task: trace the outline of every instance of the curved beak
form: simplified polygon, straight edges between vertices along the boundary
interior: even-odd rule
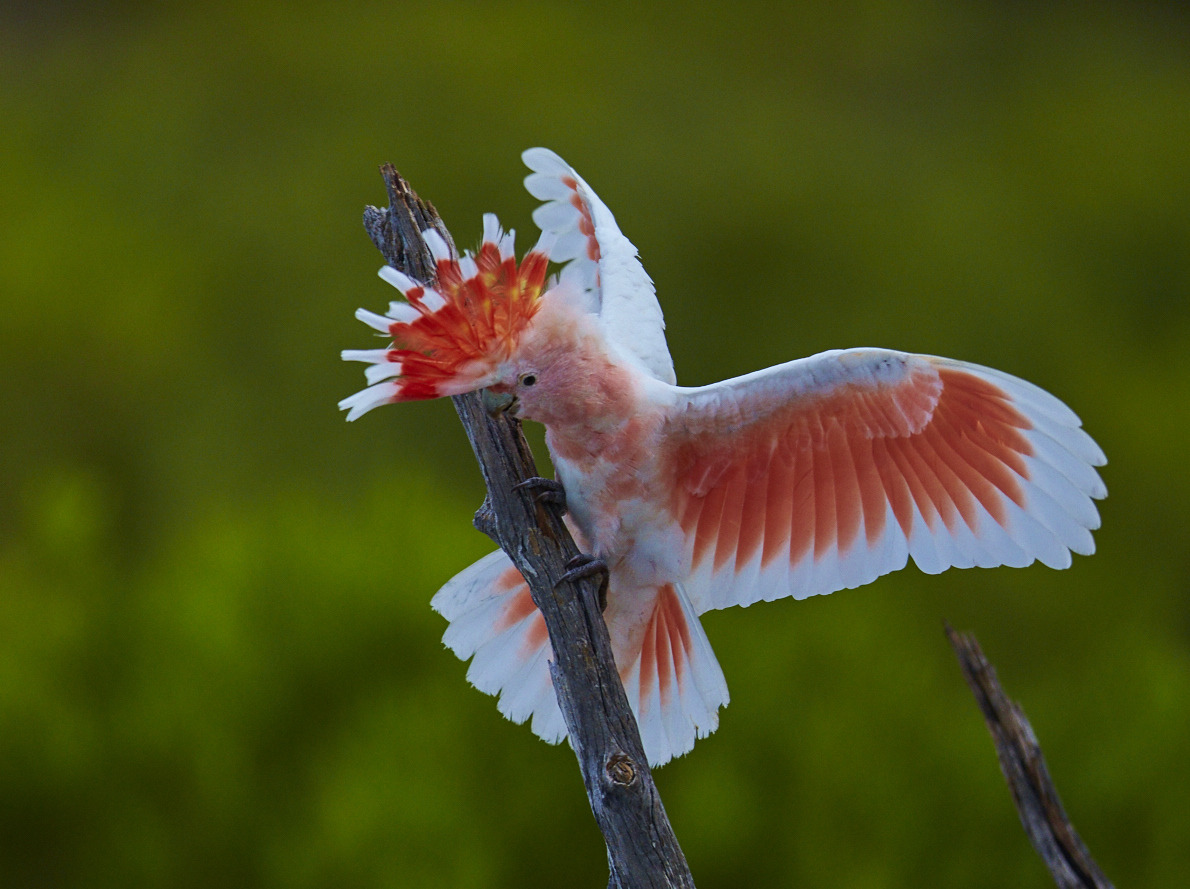
[[[511,393],[496,393],[485,387],[481,392],[481,400],[486,411],[492,416],[509,411],[517,402],[516,396]]]

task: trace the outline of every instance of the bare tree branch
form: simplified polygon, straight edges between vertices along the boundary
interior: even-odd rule
[[[634,717],[615,666],[608,633],[597,602],[597,580],[559,583],[569,561],[580,553],[556,510],[536,501],[531,491],[514,491],[514,485],[537,474],[530,451],[515,418],[488,416],[476,392],[452,399],[481,468],[489,495],[475,517],[476,526],[499,544],[528,581],[534,601],[544,617],[554,655],[551,671],[556,694],[583,776],[591,808],[606,840],[612,887],[694,887],[687,863],[670,825],[648,767]],[[434,283],[435,266],[420,232],[434,228],[453,246],[452,238],[431,204],[421,200],[390,164],[381,168],[391,205],[385,210],[369,206],[364,213],[364,227],[389,264],[421,282]]]
[[[979,705],[993,739],[1001,766],[1028,837],[1050,871],[1059,889],[1112,889],[1112,885],[1095,863],[1066,815],[1047,769],[1038,741],[1022,709],[1005,695],[992,668],[973,635],[958,633],[947,624],[946,631],[958,658],[962,672]]]

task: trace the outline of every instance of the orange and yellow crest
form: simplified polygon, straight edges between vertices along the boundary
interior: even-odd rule
[[[520,337],[538,310],[545,287],[549,250],[541,241],[518,265],[513,249],[513,232],[503,233],[493,215],[484,217],[484,239],[476,253],[455,258],[443,239],[433,231],[424,234],[436,262],[437,285],[430,287],[386,266],[379,275],[401,291],[407,302],[393,302],[385,317],[360,309],[356,317],[394,339],[388,349],[343,351],[343,358],[371,363],[365,374],[372,385],[339,403],[352,420],[382,403],[427,399],[470,391],[483,386],[499,364],[509,358]]]

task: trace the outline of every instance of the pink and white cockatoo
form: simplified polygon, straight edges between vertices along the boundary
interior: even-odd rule
[[[1075,553],[1090,554],[1099,517],[1093,500],[1107,495],[1096,468],[1106,459],[1069,407],[1040,388],[1006,373],[959,361],[874,348],[829,351],[700,388],[677,387],[653,284],[607,207],[569,165],[548,149],[526,150],[527,190],[544,203],[532,214],[543,235],[518,266],[512,240],[488,214],[479,252],[457,258],[434,231],[425,235],[437,264],[438,284],[432,289],[387,266],[379,274],[405,296],[383,316],[360,309],[356,317],[394,341],[390,348],[343,352],[343,359],[366,362],[369,387],[339,403],[352,421],[378,405],[488,389],[487,399],[515,415],[540,422],[565,500],[567,522],[580,548],[608,567],[605,619],[619,670],[652,766],[685,753],[716,727],[729,690],[698,616],[706,611],[787,597],[802,598],[860,586],[913,561],[931,575],[950,567],[1044,564],[1065,569]],[[507,556],[498,550],[458,574],[431,601],[450,623],[443,640],[461,659],[473,658],[467,676],[480,691],[499,696],[499,711],[553,743],[567,734],[547,670],[552,648],[528,587]],[[547,262],[565,263],[558,278],[547,279]]]

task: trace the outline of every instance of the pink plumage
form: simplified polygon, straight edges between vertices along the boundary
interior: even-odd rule
[[[1093,501],[1107,494],[1095,468],[1106,460],[1069,408],[1043,390],[1008,374],[963,362],[872,348],[826,352],[702,388],[676,387],[654,287],[606,206],[565,162],[544,148],[525,152],[528,191],[545,202],[534,215],[544,238],[518,268],[493,216],[485,218],[485,240],[476,257],[437,256],[445,297],[426,299],[422,286],[387,268],[381,274],[415,303],[394,303],[385,318],[360,310],[360,319],[394,337],[394,348],[343,354],[369,363],[369,388],[341,402],[352,419],[383,403],[486,387],[520,416],[540,422],[568,505],[567,522],[580,546],[609,566],[607,622],[619,671],[653,766],[684,753],[718,725],[718,710],[728,702],[727,685],[697,616],[708,610],[785,597],[801,598],[865,584],[913,560],[925,572],[972,566],[1070,565],[1072,552],[1090,555],[1099,518]],[[500,711],[552,742],[566,736],[549,677],[550,643],[522,577],[499,551],[461,572],[431,602],[451,622],[443,641],[463,659],[473,659],[467,676],[479,689],[499,696]],[[544,259],[566,263],[557,281],[543,282]]]

